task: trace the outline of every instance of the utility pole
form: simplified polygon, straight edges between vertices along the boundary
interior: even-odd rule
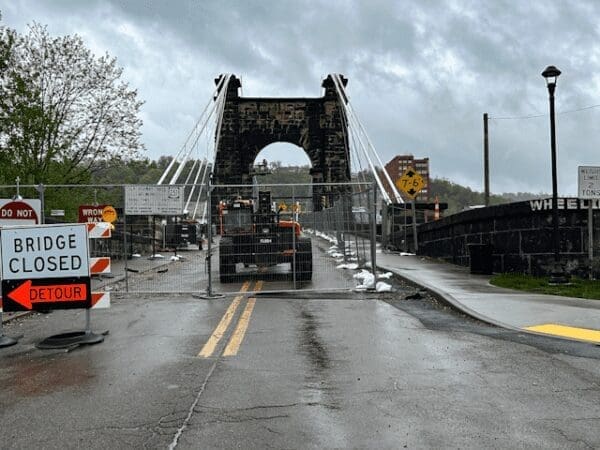
[[[483,116],[484,136],[484,181],[485,203],[485,207],[489,206],[490,189],[489,180],[489,147],[488,124],[488,114],[484,112]]]

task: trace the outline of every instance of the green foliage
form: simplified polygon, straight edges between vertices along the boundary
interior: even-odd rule
[[[96,163],[91,174],[91,183],[103,185],[110,184],[156,184],[171,159],[170,157],[161,157],[157,162],[149,159],[139,159],[123,160],[119,158],[114,158]]]
[[[256,176],[258,185],[271,184],[308,184],[312,183],[312,177],[309,172],[310,166],[284,166],[278,161],[270,162],[269,171],[266,175]],[[292,195],[292,189],[279,187],[274,186],[270,188],[273,198],[288,197]],[[296,186],[293,190],[294,195],[300,197],[309,197],[313,194],[310,186]]]
[[[536,277],[522,274],[509,273],[496,275],[489,281],[495,286],[542,294],[547,294],[580,298],[595,299],[600,299],[600,281],[594,280],[585,280],[574,276],[571,280],[571,284],[552,286],[548,284],[548,277]]]
[[[128,159],[136,156],[143,147],[140,140],[141,121],[138,117],[141,102],[137,100],[137,93],[121,80],[122,71],[114,59],[106,55],[96,58],[78,36],[51,37],[44,26],[34,23],[25,34],[21,35],[6,27],[0,25],[0,171],[5,183],[12,183],[17,176],[32,183],[57,184],[89,182],[90,171],[96,162],[112,158]]]

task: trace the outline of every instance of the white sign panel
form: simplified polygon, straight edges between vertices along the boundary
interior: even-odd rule
[[[41,213],[41,201],[38,199],[23,199],[19,200],[5,199],[0,199],[0,225],[32,225],[40,223]]]
[[[578,197],[580,198],[595,199],[600,198],[600,167],[594,166],[579,166],[578,175]]]
[[[87,228],[85,224],[25,226],[5,228],[0,231],[0,244],[2,268],[2,279],[8,280],[54,278],[77,277],[90,277]]]
[[[184,186],[143,185],[127,185],[125,188],[125,215],[182,215],[184,207]]]

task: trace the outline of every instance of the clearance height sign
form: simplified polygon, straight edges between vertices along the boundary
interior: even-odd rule
[[[85,224],[59,225],[3,228],[0,232],[0,241],[3,311],[11,311],[83,308],[91,307],[89,260],[87,229]]]

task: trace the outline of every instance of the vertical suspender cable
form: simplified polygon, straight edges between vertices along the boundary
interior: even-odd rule
[[[182,147],[171,161],[161,176],[157,184],[163,184],[166,178],[185,150],[188,142],[192,137],[200,124],[210,106],[212,104],[214,109],[214,97],[222,92],[225,81],[229,81],[229,75],[221,77],[219,81],[211,98],[205,107],[200,117],[196,123],[192,130],[187,137]]]
[[[181,173],[191,154],[204,130],[205,129],[217,106],[216,102],[211,109],[208,115],[205,120],[202,124],[201,128],[197,132],[193,142],[190,146],[188,151],[185,155],[177,170],[172,177],[169,184],[175,184]]]
[[[193,190],[191,191],[186,203],[186,209],[188,209],[188,207],[191,201],[198,185],[198,180],[201,174],[205,172],[206,171],[207,163],[206,159],[203,159],[197,172],[194,181]],[[197,198],[198,198],[202,195],[202,191],[203,187],[201,184],[198,190]],[[192,214],[193,218],[194,214]]]
[[[389,203],[390,201],[389,197],[380,179],[375,166],[366,149],[360,138],[360,134],[357,134],[360,143],[360,147],[368,161],[378,186],[385,201]],[[347,108],[346,104],[343,100],[344,96],[342,96],[343,91],[339,87],[343,86],[336,73],[332,78],[342,106],[346,111],[346,113],[351,112],[351,110]],[[356,121],[356,120],[351,114],[347,116]],[[349,105],[349,99],[348,102]]]
[[[196,159],[194,164],[196,164],[199,160],[200,164],[196,172],[196,175],[185,205],[183,209],[187,210],[192,197],[196,189],[196,184],[200,174],[203,168],[203,165],[204,161],[200,161],[201,160]],[[185,184],[187,185],[191,174],[192,174],[193,170],[194,169],[191,170],[186,180]]]
[[[196,201],[193,213],[193,218],[196,218],[199,204],[200,202],[206,179],[206,177],[210,170],[208,161],[205,160],[204,169],[202,177],[200,183],[200,187]],[[201,221],[206,219],[206,208],[207,202],[205,202],[205,207],[203,212],[203,216]]]
[[[403,204],[403,201],[383,164],[379,156],[375,150],[368,136],[356,114],[349,100],[344,88],[339,74],[334,74],[333,77],[334,83],[340,99],[347,98],[347,103],[346,108],[348,115],[354,122],[357,126],[357,134],[362,145],[361,146],[370,164],[379,187],[386,201],[390,202],[389,196],[383,187],[378,174],[372,161],[368,154],[369,150],[374,155],[380,166],[388,182],[397,201]],[[361,132],[367,142],[367,145],[362,144],[362,139],[360,138]]]
[[[355,159],[356,159],[359,169],[357,173],[358,181],[362,177],[363,181],[365,181],[365,175],[360,172],[363,170],[361,159],[357,149],[358,147],[356,141],[355,133],[354,133],[349,125],[349,123],[343,97],[339,95],[336,89],[340,103],[342,106],[340,110],[342,114],[344,122],[348,131],[348,145],[349,149],[353,154],[355,158],[351,158],[350,163]],[[363,186],[359,185],[356,189],[361,193]],[[351,171],[352,169],[352,163],[351,165]],[[346,133],[343,134],[346,136]]]

